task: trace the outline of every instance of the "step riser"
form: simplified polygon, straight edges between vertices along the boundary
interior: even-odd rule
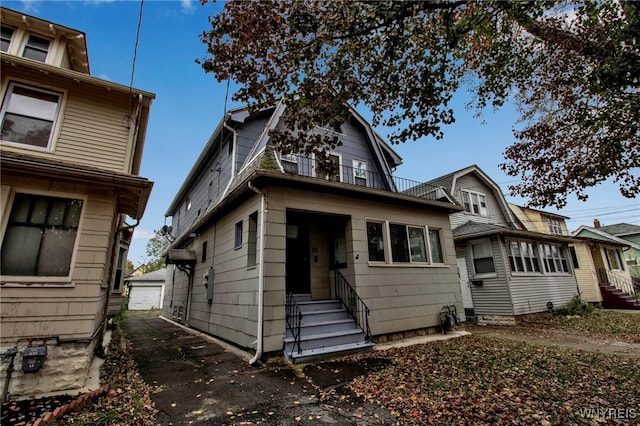
[[[321,334],[325,333],[343,331],[354,330],[358,330],[359,328],[355,322],[356,321],[348,321],[350,322],[336,323],[331,323],[325,324],[323,323],[313,324],[305,326],[301,326],[300,330],[301,336],[308,336],[316,334]],[[286,337],[292,337],[291,329],[287,329]]]
[[[307,325],[321,323],[323,322],[340,320],[351,319],[351,317],[346,310],[340,310],[338,311],[318,311],[303,313],[302,323]]]
[[[324,302],[310,302],[298,303],[297,305],[303,315],[306,313],[310,313],[316,311],[336,310],[343,309],[342,304],[338,301],[328,301]]]
[[[362,349],[352,349],[341,351],[334,351],[329,354],[315,355],[305,356],[304,352],[300,354],[295,353],[291,358],[294,364],[298,364],[311,362],[325,359],[335,357],[357,353],[368,352],[372,350],[372,348],[366,348]]]
[[[353,343],[363,342],[365,341],[365,337],[363,333],[357,333],[359,334],[341,335],[301,341],[300,346],[302,350],[308,350]],[[285,348],[289,353],[295,344],[286,340]]]

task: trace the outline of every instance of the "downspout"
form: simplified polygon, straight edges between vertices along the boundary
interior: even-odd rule
[[[248,183],[249,190],[250,189],[261,196],[260,211],[260,243],[258,267],[258,313],[257,336],[256,354],[249,362],[251,366],[262,357],[263,350],[264,306],[264,252],[265,248],[266,200],[266,195],[261,191],[254,187],[250,180]]]
[[[233,136],[232,143],[233,145],[231,157],[231,173],[229,181],[226,187],[222,193],[219,197],[221,200],[225,196],[234,180],[236,172],[236,160],[237,139],[238,135],[236,130],[231,127],[227,124],[227,120],[231,115],[227,113],[223,119],[222,125],[224,129],[226,129],[231,132],[232,132]]]

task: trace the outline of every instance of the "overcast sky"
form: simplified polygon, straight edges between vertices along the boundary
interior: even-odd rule
[[[141,174],[155,183],[144,217],[135,232],[129,256],[136,266],[146,260],[145,245],[151,235],[165,224],[164,213],[224,113],[226,83],[218,83],[212,75],[206,74],[194,61],[205,56],[205,47],[199,40],[199,34],[208,28],[208,16],[215,14],[223,3],[202,5],[197,1],[175,1],[145,0],[142,11],[133,87],[157,94],[152,106],[142,165]],[[507,195],[507,185],[517,182],[499,169],[505,148],[513,143],[512,129],[518,117],[512,108],[506,107],[497,113],[486,111],[483,122],[464,109],[465,98],[460,97],[455,104],[456,123],[444,128],[445,136],[442,140],[425,139],[392,147],[405,161],[396,171],[395,176],[423,182],[475,163],[500,185],[509,202],[526,205],[527,200]],[[62,1],[46,0],[18,1],[2,0],[2,6],[86,32],[92,76],[129,86],[131,80],[135,44],[140,12],[140,1]],[[637,199],[628,199],[621,196],[616,186],[608,182],[588,191],[589,199],[583,203],[570,194],[568,206],[560,211],[550,208],[544,210],[569,216],[568,225],[571,231],[582,225],[591,225],[596,217],[605,225],[624,222],[640,225],[640,204]],[[387,128],[377,128],[383,137],[390,133]],[[358,109],[365,118],[371,117],[369,111]],[[239,106],[228,99],[227,109]]]

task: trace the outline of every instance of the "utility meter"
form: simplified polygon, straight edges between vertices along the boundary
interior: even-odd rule
[[[31,346],[25,348],[22,353],[22,368],[25,373],[34,373],[38,371],[42,366],[47,354],[47,346]]]

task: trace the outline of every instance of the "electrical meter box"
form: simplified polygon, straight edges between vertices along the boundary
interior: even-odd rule
[[[38,371],[42,366],[46,357],[47,353],[47,346],[31,346],[24,349],[22,353],[22,368],[25,373],[34,373]]]

